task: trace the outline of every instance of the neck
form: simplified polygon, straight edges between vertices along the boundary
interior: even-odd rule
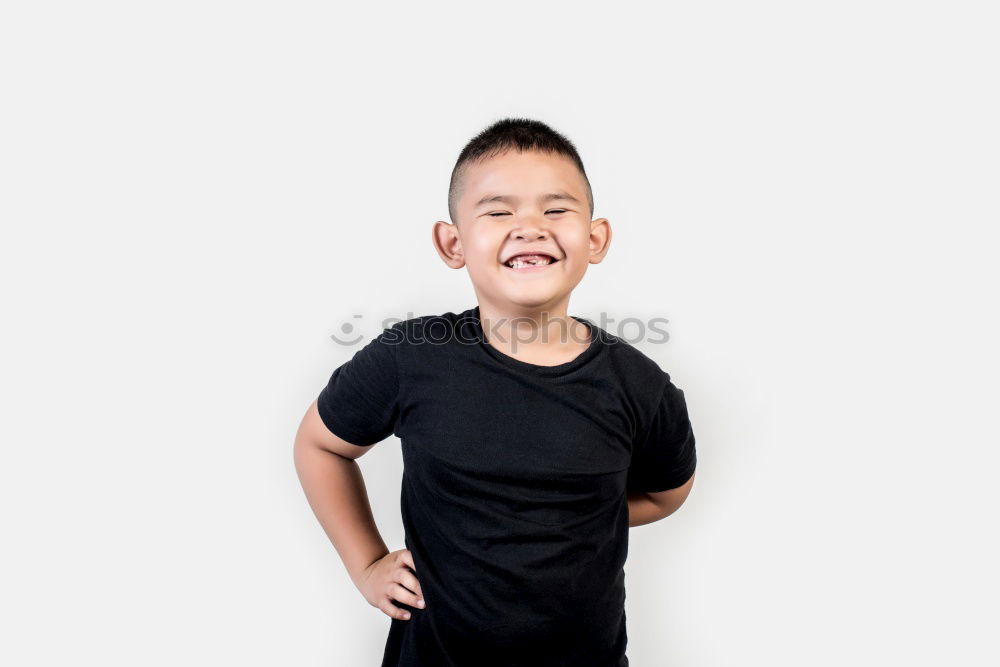
[[[569,351],[588,346],[590,342],[589,332],[586,326],[568,315],[568,295],[560,300],[536,306],[522,306],[515,304],[496,304],[487,299],[479,298],[479,316],[487,342],[494,347],[508,354],[530,355],[544,351]]]

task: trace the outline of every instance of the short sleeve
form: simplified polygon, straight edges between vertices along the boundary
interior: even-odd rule
[[[627,480],[627,491],[657,492],[676,488],[688,481],[695,470],[697,460],[694,435],[687,411],[684,393],[671,382],[668,375],[665,387],[645,432],[634,445]]]
[[[403,338],[397,324],[384,330],[355,353],[352,358],[334,370],[327,384],[321,391],[317,399],[317,408],[322,421],[333,434],[350,443],[359,446],[368,446],[383,440],[393,433],[398,416],[397,396],[399,392],[398,351]]]

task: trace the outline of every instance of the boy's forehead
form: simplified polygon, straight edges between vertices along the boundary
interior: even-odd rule
[[[472,206],[484,196],[514,196],[514,190],[529,193],[536,190],[562,189],[577,197],[585,196],[583,178],[573,161],[561,154],[538,151],[526,151],[520,152],[511,150],[467,165],[463,179],[463,195],[466,205]]]

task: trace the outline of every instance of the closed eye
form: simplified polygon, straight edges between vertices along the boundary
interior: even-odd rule
[[[507,215],[511,215],[507,212],[493,212],[493,213],[486,214],[491,217],[495,217]],[[568,211],[565,209],[555,209],[551,210],[545,212],[547,213],[564,213]]]

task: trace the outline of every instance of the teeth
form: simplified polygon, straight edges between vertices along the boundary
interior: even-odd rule
[[[526,266],[547,265],[554,261],[550,258],[543,258],[527,260],[523,260],[516,258],[507,263],[508,266],[515,269],[521,268]]]

